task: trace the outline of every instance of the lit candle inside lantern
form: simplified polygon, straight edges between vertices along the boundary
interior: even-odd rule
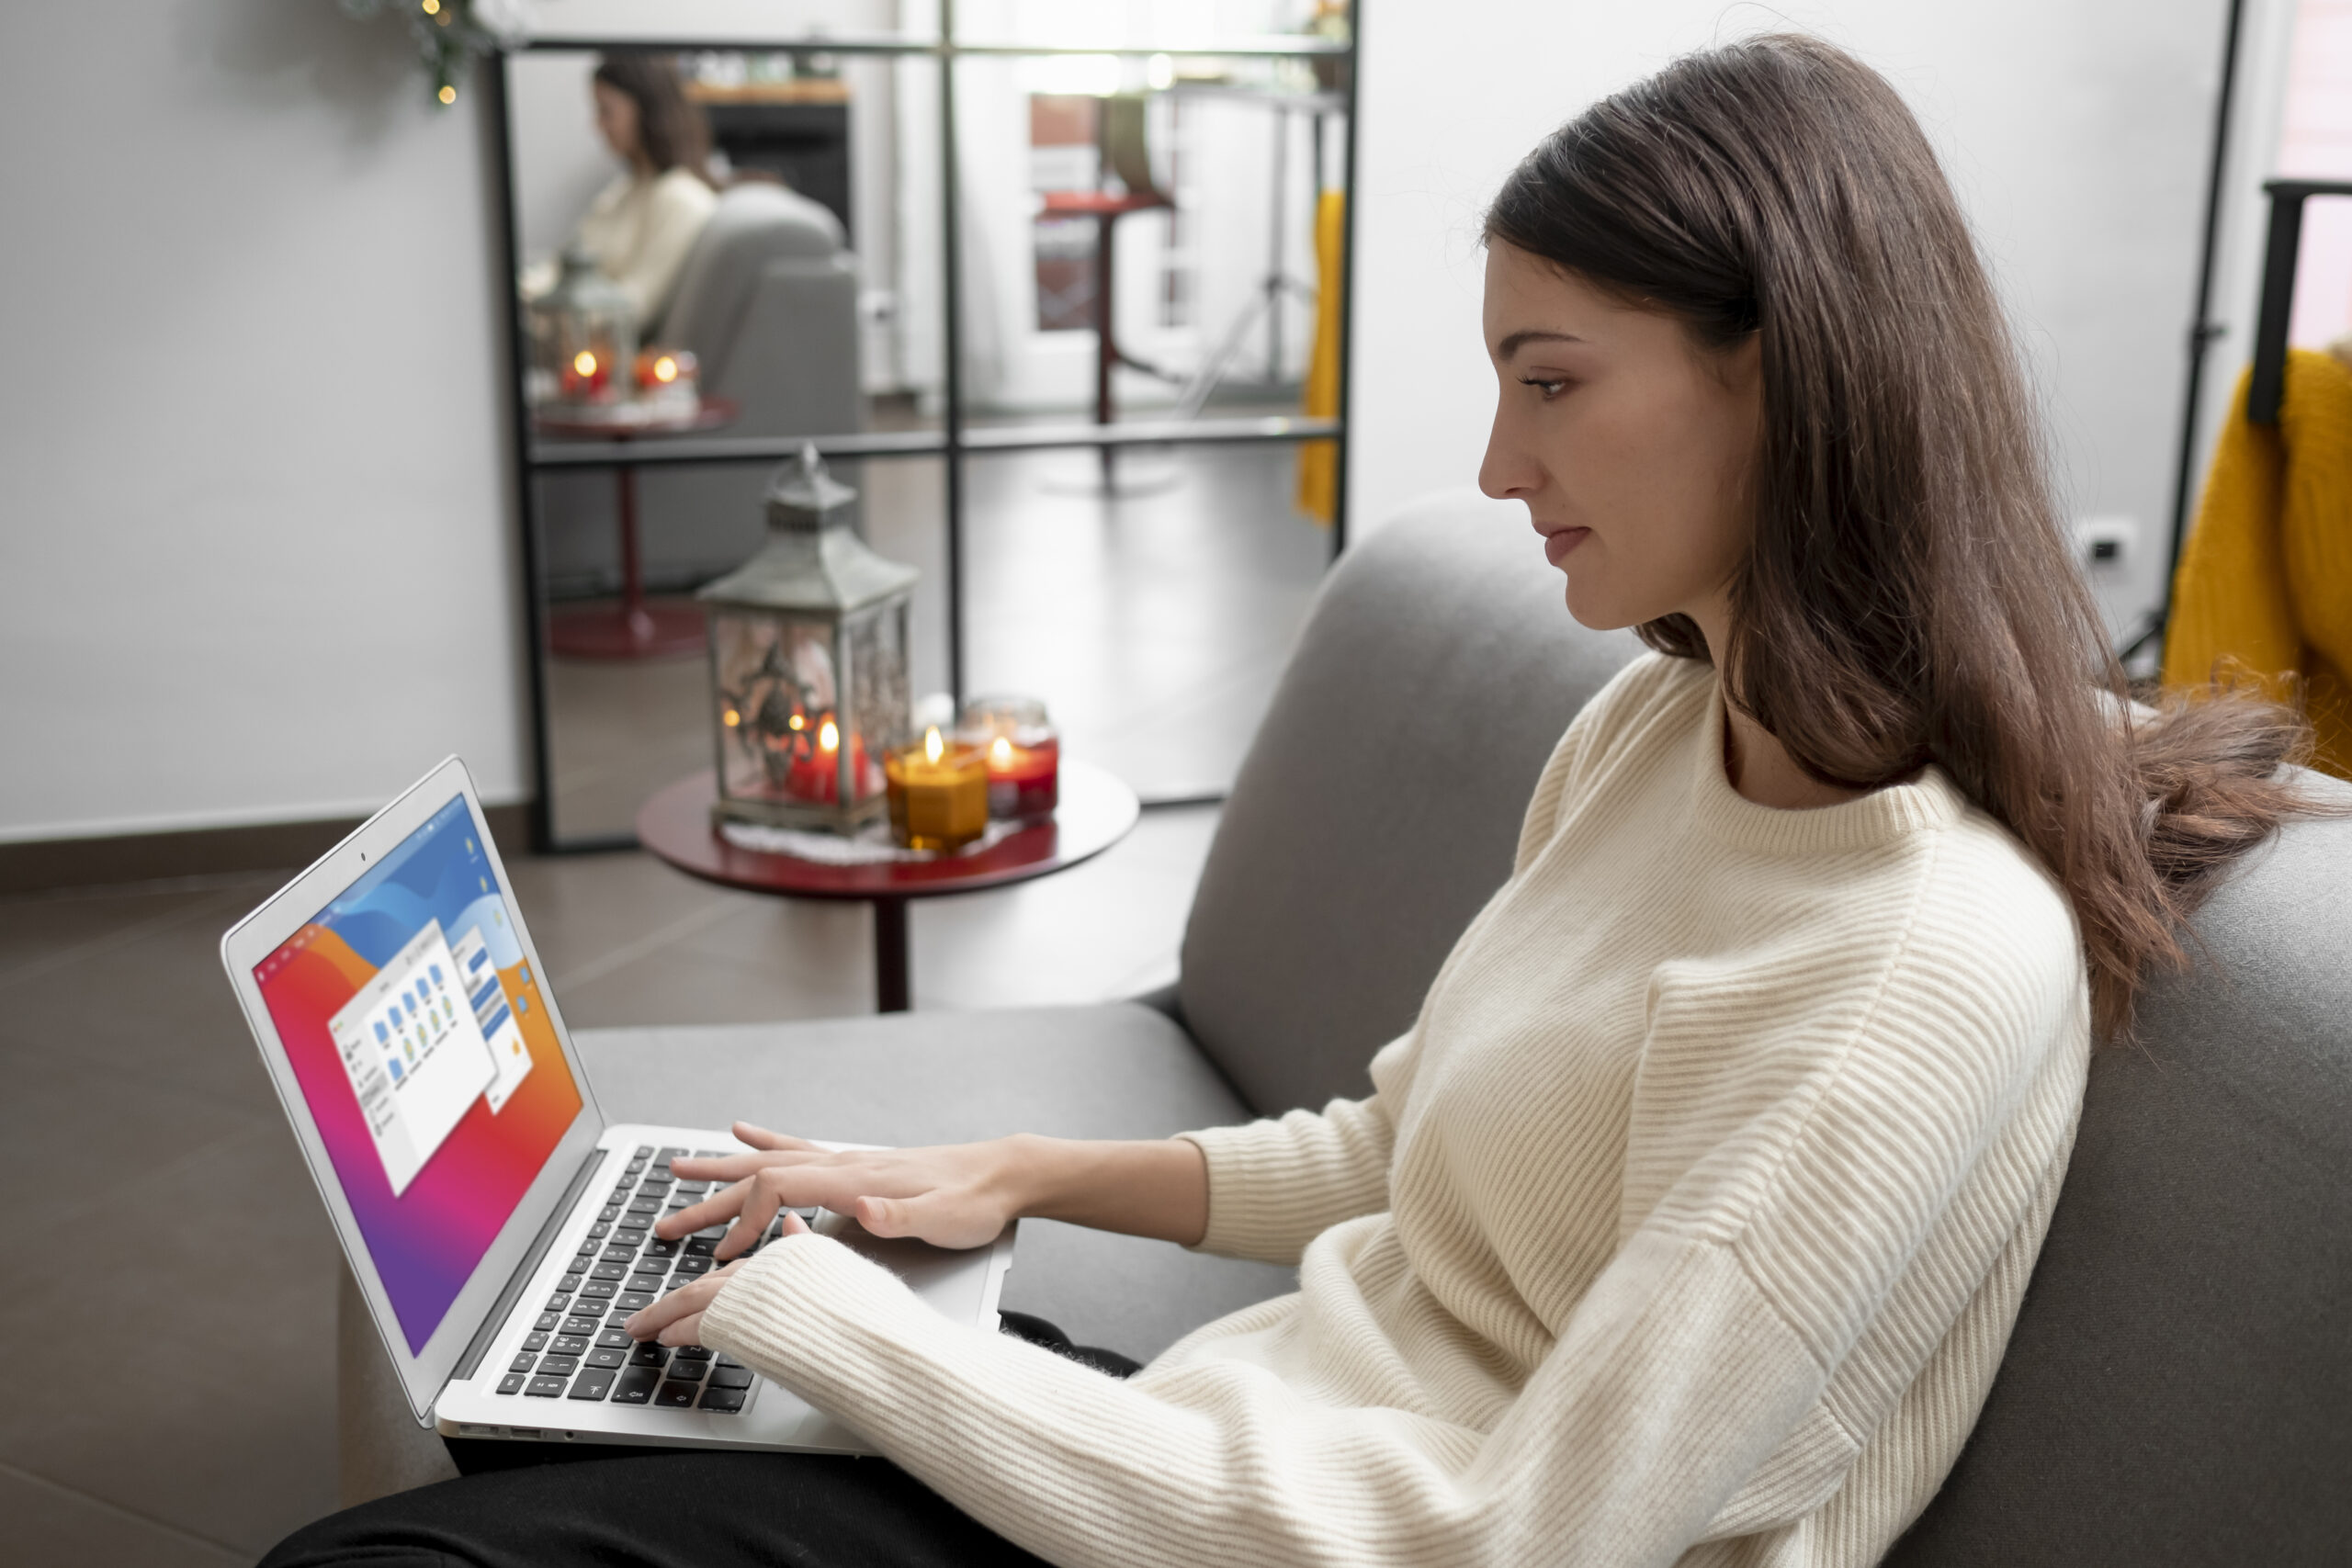
[[[600,397],[610,385],[610,367],[603,356],[592,350],[583,349],[574,355],[566,368],[562,380],[562,394],[569,400],[576,401]]]
[[[793,758],[786,773],[786,793],[789,798],[831,805],[840,799],[842,737],[838,724],[831,714],[820,715],[813,725],[797,712],[788,722]],[[865,777],[869,765],[863,739],[853,736],[849,744],[853,789]]]
[[[954,850],[983,835],[989,819],[989,778],[983,748],[944,739],[935,727],[927,729],[922,741],[887,753],[885,760],[886,786],[894,837],[905,847],[925,850]]]

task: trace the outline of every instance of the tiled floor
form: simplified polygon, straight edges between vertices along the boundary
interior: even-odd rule
[[[17,1288],[0,1299],[0,1329],[28,1366],[0,1414],[0,1563],[195,1564],[249,1562],[288,1530],[334,1506],[336,1248],[219,965],[220,933],[280,880],[265,874],[0,900],[0,1204],[62,1246],[17,1252]],[[871,1010],[870,930],[862,906],[790,904],[706,887],[634,853],[516,862],[514,888],[568,1021],[575,1026],[820,1017]],[[1182,921],[1216,818],[1211,808],[1150,812],[1128,840],[1089,865],[1026,886],[915,906],[911,923],[917,1006],[953,1009],[1128,996],[1172,977]]]

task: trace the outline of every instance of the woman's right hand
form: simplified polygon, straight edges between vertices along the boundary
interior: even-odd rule
[[[714,1251],[720,1264],[743,1254],[761,1237],[780,1210],[820,1207],[852,1217],[876,1236],[912,1236],[946,1248],[971,1248],[991,1242],[1022,1211],[1023,1139],[1008,1138],[976,1144],[901,1149],[834,1151],[744,1122],[737,1122],[732,1134],[753,1152],[709,1157],[678,1156],[671,1168],[680,1179],[727,1183],[693,1206],[668,1214],[654,1226],[656,1235],[673,1240],[714,1224],[731,1224]]]

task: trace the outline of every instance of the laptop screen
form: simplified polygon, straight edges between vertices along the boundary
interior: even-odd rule
[[[505,897],[463,795],[456,796],[255,967],[254,976],[412,1353],[420,1352],[582,1106],[534,974],[518,943]]]

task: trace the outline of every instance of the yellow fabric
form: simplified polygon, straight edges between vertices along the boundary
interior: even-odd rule
[[[2297,680],[2317,737],[2316,766],[2352,779],[2352,372],[2326,353],[2290,350],[2278,428],[2256,427],[2245,419],[2249,375],[2242,377],[2176,578],[2165,649],[2164,683],[2176,690],[2205,685],[2224,671],[2243,671],[2278,697],[2289,697]]]
[[[1311,418],[1331,418],[1339,414],[1341,278],[1345,227],[1345,197],[1342,191],[1326,190],[1319,195],[1316,217],[1316,244],[1318,279],[1316,328],[1305,391],[1305,413]],[[1304,443],[1300,448],[1296,506],[1327,526],[1335,521],[1338,497],[1337,445],[1327,440]]]

